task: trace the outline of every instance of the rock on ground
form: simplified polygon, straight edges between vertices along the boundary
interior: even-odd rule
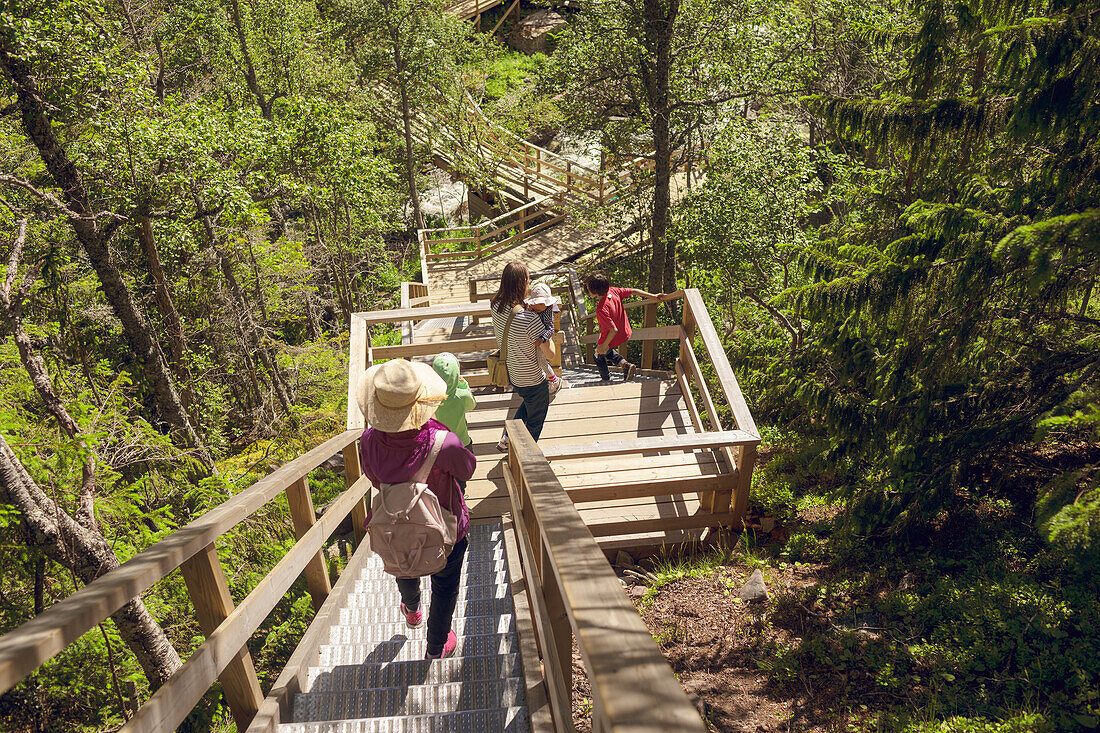
[[[762,571],[756,568],[737,596],[746,602],[762,602],[769,599],[769,594],[765,584]]]

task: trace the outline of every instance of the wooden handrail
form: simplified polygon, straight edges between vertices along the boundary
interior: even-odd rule
[[[352,314],[352,321],[361,323],[367,326],[392,322],[409,320],[416,321],[437,318],[450,318],[460,316],[490,316],[491,312],[488,304],[458,302],[425,307],[373,311],[356,313]]]
[[[665,294],[665,297],[661,299],[651,299],[645,298],[638,300],[633,300],[623,303],[624,310],[629,310],[647,306],[664,302],[670,302],[683,299],[685,291],[680,290]],[[582,320],[587,320],[595,318],[594,312],[585,316]]]
[[[74,593],[0,639],[0,692],[6,692],[24,677],[148,588],[283,492],[290,484],[306,475],[358,437],[358,431],[345,431],[256,482],[248,488]]]
[[[560,460],[587,457],[604,457],[625,454],[700,450],[759,443],[759,436],[740,430],[732,431],[715,431],[614,440],[595,440],[583,443],[551,445],[544,448],[543,453],[548,460]]]
[[[681,326],[667,326],[647,328],[633,328],[628,341],[643,341],[679,339],[682,331]],[[583,344],[593,344],[598,343],[599,335],[595,333],[583,335],[579,341]]]
[[[755,422],[743,396],[724,349],[698,289],[691,288],[684,291],[685,297],[685,310],[691,313],[696,328],[717,375],[718,382],[732,411],[737,428],[759,436]]]
[[[421,243],[421,255],[428,260],[479,259],[522,240],[565,219],[565,213],[562,207],[562,194],[558,192],[541,197],[484,222],[472,225],[418,230],[418,238]],[[459,244],[474,243],[476,247],[455,251],[431,252],[432,244]],[[518,232],[499,241],[493,241],[497,236],[518,228]],[[551,217],[531,227],[527,222],[547,216]],[[464,236],[431,236],[439,233],[456,233]]]
[[[524,569],[529,579],[528,594],[543,656],[555,731],[572,731],[571,703],[572,677],[571,646],[575,637],[593,693],[593,731],[624,733],[702,733],[706,728],[607,562],[602,551],[522,421],[508,420],[505,427],[509,438],[508,469],[504,473],[513,511]]]
[[[182,566],[193,603],[209,638],[136,714],[126,730],[173,730],[229,665],[246,658],[247,664],[233,668],[232,685],[249,700],[233,699],[226,684],[226,695],[239,726],[246,725],[256,708],[259,686],[244,644],[298,576],[305,572],[317,606],[327,591],[327,574],[322,578],[314,573],[323,543],[350,513],[355,523],[366,519],[364,497],[370,484],[360,477],[355,445],[360,431],[350,429],[322,443],[56,604],[0,639],[0,692],[6,691],[130,600]],[[298,542],[240,605],[233,609],[213,543],[283,492],[287,492]],[[334,454],[343,451],[349,487],[319,520],[314,520],[305,477]]]
[[[242,602],[192,654],[180,669],[145,702],[119,733],[136,733],[153,730],[174,730],[198,702],[233,657],[243,646],[322,547],[324,542],[351,511],[354,504],[365,496],[371,487],[369,478],[362,476],[333,502],[322,516],[298,541]]]

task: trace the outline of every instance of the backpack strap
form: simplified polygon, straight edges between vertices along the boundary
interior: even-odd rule
[[[440,452],[447,435],[447,431],[439,430],[434,434],[433,443],[428,455],[420,467],[410,481],[417,483],[426,483],[428,477]]]
[[[522,311],[522,307],[516,304],[512,309],[507,319],[503,333],[501,345],[501,360],[505,363],[507,363],[507,351],[508,337],[511,325],[514,318],[517,313]]]

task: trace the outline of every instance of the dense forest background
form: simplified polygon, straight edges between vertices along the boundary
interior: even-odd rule
[[[610,0],[573,2],[550,54],[522,55],[447,15],[436,0],[9,0],[0,10],[0,632],[7,632],[343,426],[349,314],[395,305],[399,282],[420,277],[414,229],[429,221],[420,193],[433,185],[429,155],[408,134],[411,116],[457,121],[467,91],[494,120],[540,143],[562,133],[595,136],[610,158],[645,153],[655,162],[635,194],[604,214],[641,224],[639,253],[604,263],[617,282],[668,290],[689,284],[702,290],[774,457],[753,490],[754,507],[796,526],[800,508],[827,505],[829,521],[792,534],[777,553],[833,567],[827,603],[876,603],[898,633],[891,644],[838,651],[824,642],[757,652],[778,694],[801,694],[845,663],[878,674],[881,695],[838,697],[817,723],[829,729],[950,730],[1073,730],[1100,726],[1100,295],[1093,292],[1100,266],[1100,4],[1059,0],[925,0]],[[13,730],[112,729],[202,641],[179,575],[169,577],[0,699],[0,727]],[[243,597],[293,542],[284,502],[219,545],[234,596]],[[313,614],[305,585],[294,587],[249,644],[263,681],[271,683]],[[873,597],[868,580],[885,571],[923,576],[924,595]],[[187,730],[229,730],[233,725],[215,687],[186,723]],[[688,166],[706,174],[687,197],[671,201],[667,178]],[[319,501],[341,490],[342,477],[318,473],[312,478]],[[481,164],[454,151],[469,180],[486,184]]]

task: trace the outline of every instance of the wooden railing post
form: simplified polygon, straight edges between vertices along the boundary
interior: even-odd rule
[[[368,334],[366,324],[360,319],[353,315],[351,321],[349,343],[349,370],[348,403],[346,425],[348,429],[365,427],[365,422],[356,399],[358,381],[366,368]],[[408,329],[411,337],[411,321]]]
[[[286,493],[296,537],[300,539],[315,523],[315,512],[307,476],[287,486]],[[314,607],[319,610],[331,590],[331,585],[323,553],[319,551],[308,563],[305,570],[307,584]]]
[[[214,544],[211,544],[181,564],[181,571],[201,629],[208,638],[234,609],[226,578]],[[242,648],[222,672],[219,678],[222,683],[223,694],[233,716],[238,730],[246,730],[264,700],[254,665],[246,646]]]
[[[346,486],[351,487],[362,474],[359,458],[358,441],[354,441],[342,450],[344,461]],[[367,496],[355,504],[351,512],[351,518],[353,527],[354,543],[357,548],[366,537],[367,504],[370,498],[370,492]]]
[[[746,512],[749,498],[753,471],[757,453],[757,445],[744,445],[739,448],[737,460],[737,482],[733,496],[731,511],[733,518],[734,529],[738,529],[742,523]]]
[[[572,691],[572,656],[573,638],[571,625],[560,583],[554,571],[552,561],[545,543],[539,543],[543,545],[541,556],[542,574],[542,586],[551,628],[551,634],[557,654],[557,669],[550,669],[548,674],[556,674],[560,683],[558,689],[564,691]],[[572,700],[570,694],[562,704],[572,710]]]
[[[682,319],[681,323],[684,333],[683,339],[686,339],[686,343],[682,341],[679,356],[681,362],[686,363],[688,358],[687,347],[694,339],[696,324],[694,315],[687,300],[684,299],[682,309]],[[717,425],[714,429],[718,429]]]
[[[643,369],[653,369],[655,340],[647,339],[642,343],[642,352],[641,365]],[[650,303],[644,306],[644,328],[651,328],[656,326],[657,307],[657,303]]]

